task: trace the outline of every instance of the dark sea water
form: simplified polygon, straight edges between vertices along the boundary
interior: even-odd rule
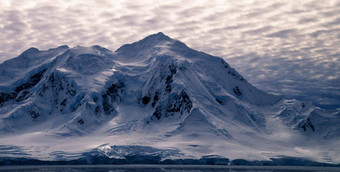
[[[186,172],[214,172],[218,171],[235,172],[327,172],[340,171],[340,167],[312,167],[290,166],[230,166],[208,165],[60,165],[58,166],[0,166],[0,172],[6,171],[11,172],[23,171],[24,172],[69,172],[79,172],[83,171],[88,172],[132,172],[136,171],[149,172],[175,172],[179,171]]]

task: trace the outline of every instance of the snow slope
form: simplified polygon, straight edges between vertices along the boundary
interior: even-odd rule
[[[326,111],[314,106],[309,102],[303,102],[295,100],[285,100],[280,96],[268,94],[252,86],[234,69],[221,58],[193,50],[180,41],[172,39],[161,32],[134,43],[125,45],[113,52],[99,46],[70,48],[65,46],[43,51],[32,47],[17,57],[0,64],[0,157],[26,157],[44,160],[68,160],[90,155],[120,158],[132,155],[154,155],[161,159],[175,159],[188,158],[199,159],[206,156],[215,156],[233,159],[260,160],[267,160],[271,158],[290,157],[304,158],[319,162],[340,163],[340,111]]]

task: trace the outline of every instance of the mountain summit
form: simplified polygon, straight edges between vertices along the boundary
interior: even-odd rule
[[[7,157],[33,158],[41,160],[68,160],[80,158],[102,157],[126,160],[130,157],[158,158],[162,161],[169,159],[198,159],[207,157],[254,160],[267,160],[283,157],[295,157],[319,162],[340,163],[339,154],[340,118],[338,112],[328,112],[314,106],[309,102],[303,102],[295,100],[286,100],[279,96],[266,93],[254,87],[226,62],[221,58],[191,49],[183,43],[167,36],[160,32],[135,43],[124,45],[114,52],[99,46],[70,48],[66,45],[44,51],[34,48],[30,48],[17,57],[0,64],[0,149],[0,155]]]

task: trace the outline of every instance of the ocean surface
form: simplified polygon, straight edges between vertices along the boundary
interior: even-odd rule
[[[30,172],[65,172],[63,171],[78,172],[82,171],[89,172],[132,172],[136,171],[155,172],[174,172],[178,171],[187,172],[185,171],[194,172],[213,172],[217,171],[236,172],[331,172],[340,171],[340,167],[313,167],[291,166],[234,166],[212,165],[73,165],[43,166],[35,166],[0,166],[0,172],[6,171],[11,172],[17,171]]]

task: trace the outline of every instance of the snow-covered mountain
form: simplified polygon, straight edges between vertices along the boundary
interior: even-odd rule
[[[340,111],[326,111],[314,106],[311,102],[303,102],[295,100],[285,100],[280,96],[268,94],[256,88],[246,81],[240,74],[221,58],[213,56],[191,49],[184,44],[161,33],[157,33],[135,43],[124,45],[114,52],[99,46],[71,48],[64,46],[42,51],[32,47],[17,57],[0,64],[0,157],[23,157],[44,160],[68,160],[86,156],[101,156],[124,159],[128,156],[152,155],[161,159],[197,159],[209,156],[232,159],[261,160],[268,160],[272,158],[293,157],[304,158],[319,162],[340,163]]]

